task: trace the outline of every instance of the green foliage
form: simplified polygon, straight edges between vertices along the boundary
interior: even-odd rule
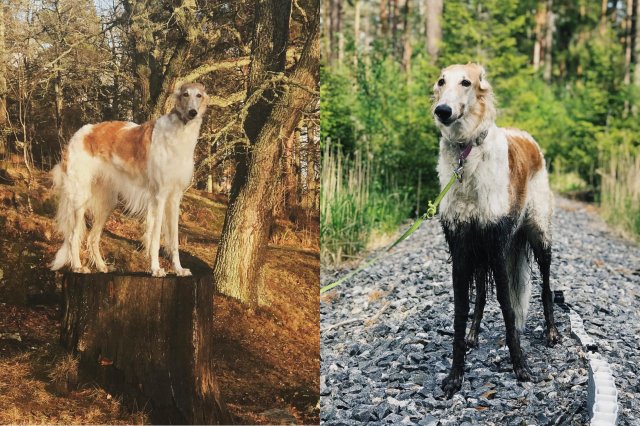
[[[377,164],[378,173],[371,176],[373,193],[377,187],[383,193],[389,192],[388,182],[400,188],[413,208],[410,212],[423,211],[428,198],[433,198],[439,188],[435,169],[438,153],[438,136],[430,110],[432,87],[441,68],[454,63],[479,62],[485,66],[498,100],[498,125],[521,128],[531,133],[541,146],[556,189],[572,191],[581,190],[596,191],[603,204],[609,203],[629,215],[635,214],[624,206],[632,197],[618,187],[615,194],[624,194],[614,199],[598,192],[604,191],[603,172],[623,148],[636,158],[640,135],[640,89],[624,82],[625,51],[620,42],[626,35],[623,19],[605,19],[605,28],[600,28],[600,8],[562,0],[553,3],[556,30],[553,38],[551,78],[543,79],[544,64],[536,72],[531,64],[535,39],[536,9],[547,2],[532,0],[446,0],[442,20],[443,38],[436,66],[432,65],[427,54],[419,15],[410,16],[408,20],[414,27],[412,37],[413,53],[409,71],[402,68],[403,57],[392,34],[384,36],[379,28],[367,49],[359,48],[356,68],[351,60],[337,66],[324,68],[321,85],[330,85],[323,94],[322,135],[340,141],[344,153],[352,155],[357,149],[367,154],[362,158]],[[350,31],[346,31],[345,57],[353,59],[355,45]],[[615,176],[627,173],[629,161],[618,160],[615,167],[626,167],[623,171],[617,170]],[[608,13],[625,16],[621,2]],[[634,58],[633,66],[640,72],[640,58]],[[336,93],[336,98],[326,98],[325,93]],[[627,179],[617,185],[630,185],[631,180]]]
[[[357,150],[352,160],[327,143],[324,148],[322,161],[320,206],[321,212],[321,259],[324,264],[338,263],[346,259],[352,258],[366,248],[372,236],[379,232],[385,233],[394,231],[406,218],[411,208],[406,196],[392,182],[382,186],[374,177],[377,173],[375,161],[365,158]]]

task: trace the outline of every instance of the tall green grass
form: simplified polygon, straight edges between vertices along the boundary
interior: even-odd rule
[[[408,217],[411,211],[411,206],[407,196],[392,181],[380,179],[382,169],[368,156],[364,156],[357,150],[352,158],[345,157],[338,149],[332,148],[329,140],[324,146],[322,158],[320,206],[321,212],[321,260],[324,265],[335,264],[355,257],[365,249],[375,235],[394,233],[400,224]]]
[[[640,240],[640,155],[635,155],[626,149],[612,155],[602,173],[601,192],[601,209],[605,220],[617,227],[625,233]]]

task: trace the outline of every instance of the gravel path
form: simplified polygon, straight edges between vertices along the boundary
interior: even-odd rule
[[[326,424],[384,423],[433,425],[482,424],[560,424],[581,425],[587,423],[587,365],[585,355],[576,339],[571,337],[568,315],[556,306],[556,323],[564,340],[554,348],[545,347],[543,331],[544,322],[540,297],[539,276],[535,270],[532,301],[521,345],[535,378],[532,383],[517,383],[504,340],[504,323],[494,294],[489,293],[478,347],[467,354],[463,389],[450,400],[444,399],[440,384],[451,364],[453,325],[453,294],[445,241],[439,223],[435,220],[424,224],[418,231],[379,262],[324,297],[321,306],[321,420]],[[601,353],[612,366],[619,395],[619,424],[640,424],[640,248],[614,236],[600,219],[583,204],[558,198],[554,224],[554,255],[551,275],[553,289],[564,289],[565,299],[584,319],[586,331],[595,339]],[[341,273],[322,273],[323,285],[333,281]]]

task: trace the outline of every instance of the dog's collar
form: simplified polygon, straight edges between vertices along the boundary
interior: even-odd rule
[[[490,129],[486,129],[481,132],[474,138],[466,140],[458,140],[450,139],[445,137],[446,140],[453,145],[457,145],[462,147],[473,146],[478,146],[483,143],[487,136]]]

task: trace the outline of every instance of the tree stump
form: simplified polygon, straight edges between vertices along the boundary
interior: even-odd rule
[[[73,353],[79,355],[81,372],[95,379],[110,392],[122,396],[126,404],[149,408],[152,423],[211,424],[231,423],[231,418],[221,399],[212,369],[213,345],[213,306],[214,288],[210,272],[198,276],[154,278],[143,274],[82,274],[66,273],[63,279],[63,320],[61,330],[61,344]]]

